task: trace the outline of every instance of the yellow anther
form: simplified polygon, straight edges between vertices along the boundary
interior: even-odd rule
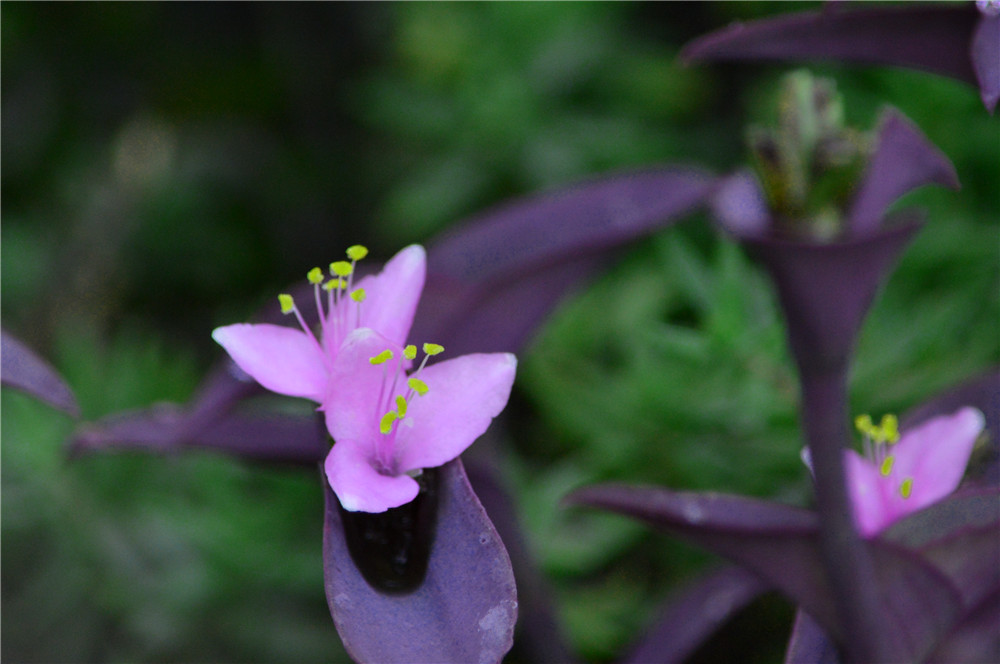
[[[872,435],[873,428],[873,423],[869,414],[857,416],[854,423],[856,428],[860,433],[870,436]]]
[[[359,261],[366,257],[368,253],[368,249],[362,245],[353,245],[347,249],[346,254],[353,261]]]
[[[433,356],[439,354],[444,351],[444,347],[440,345],[431,343],[423,343],[423,349],[424,353],[430,356]]]
[[[416,346],[411,344],[404,347],[404,358],[410,360],[415,359],[417,350]]]
[[[408,386],[416,393],[421,396],[425,395],[429,390],[429,388],[425,382],[419,379],[414,377],[410,377],[407,381]]]
[[[294,301],[291,295],[287,294],[279,294],[278,297],[282,313],[285,314],[291,313],[295,308]]]
[[[352,300],[359,303],[364,301],[366,297],[365,289],[360,288],[351,292],[350,296]]]
[[[323,282],[324,278],[322,271],[319,267],[315,267],[308,272],[307,277],[308,281],[312,284],[317,285]]]
[[[908,477],[903,480],[900,486],[900,495],[905,499],[909,498],[912,492],[913,479],[912,477]]]
[[[379,429],[382,434],[386,434],[390,433],[393,424],[397,419],[397,415],[395,411],[389,411],[381,417]]]
[[[405,398],[400,395],[395,396],[395,400],[397,407],[396,411],[399,419],[403,419],[406,415],[408,404]]]
[[[389,360],[393,358],[394,354],[389,348],[376,355],[370,358],[369,361],[372,365],[377,365],[382,364]]]
[[[894,414],[887,414],[882,417],[881,424],[881,429],[884,440],[890,443],[894,443],[899,440],[898,419]]]
[[[346,288],[346,283],[343,279],[337,278],[328,280],[323,286],[324,290],[329,291],[336,290],[340,290]]]
[[[895,459],[893,455],[889,455],[883,461],[880,468],[880,472],[883,477],[887,477],[891,472]]]
[[[342,277],[346,277],[352,274],[353,270],[353,267],[351,263],[346,261],[338,261],[330,264],[329,266],[331,275]]]

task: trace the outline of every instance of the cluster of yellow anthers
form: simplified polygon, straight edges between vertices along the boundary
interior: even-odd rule
[[[900,438],[898,426],[898,419],[895,415],[887,414],[882,417],[880,424],[876,425],[868,414],[859,416],[855,420],[855,427],[864,437],[864,450],[867,457],[879,466],[880,472],[883,477],[889,477],[896,457],[887,451],[890,447],[898,442]],[[908,498],[912,491],[913,478],[905,478],[900,486],[900,492],[903,498]]]
[[[437,355],[444,351],[443,346],[431,343],[424,343],[422,347],[425,355],[418,369],[406,379],[408,389],[405,395],[395,395],[395,408],[389,410],[381,417],[379,428],[381,433],[387,435],[391,433],[395,422],[404,418],[408,408],[409,401],[416,395],[423,396],[429,391],[429,386],[418,377],[431,356]],[[394,357],[394,353],[390,348],[368,359],[372,365],[383,365]],[[417,351],[416,346],[411,344],[404,347],[403,352],[403,358],[407,360],[415,359]],[[396,376],[391,384],[396,385],[402,371],[401,363],[397,363]]]
[[[341,291],[348,291],[350,299],[359,304],[365,300],[366,294],[363,288],[352,290],[353,279],[356,263],[367,256],[368,250],[364,245],[353,245],[347,249],[346,253],[350,261],[337,261],[329,264],[330,279],[326,281],[323,271],[318,267],[312,268],[307,274],[307,279],[314,287],[315,302],[320,315],[321,326],[325,328],[327,322],[319,291],[320,287],[327,293],[327,311],[334,312],[342,299]],[[304,330],[309,330],[291,295],[283,293],[278,295],[282,314],[294,313]],[[360,306],[357,312],[357,320],[360,321]]]

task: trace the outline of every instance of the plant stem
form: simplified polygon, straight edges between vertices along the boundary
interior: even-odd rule
[[[846,363],[832,370],[818,371],[800,368],[804,427],[812,461],[821,531],[821,550],[837,613],[843,627],[845,655],[848,661],[859,663],[891,660],[891,654],[887,649],[876,576],[868,548],[854,528],[843,462],[843,443],[846,439]]]

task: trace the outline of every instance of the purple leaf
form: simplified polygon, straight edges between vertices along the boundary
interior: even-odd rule
[[[415,321],[412,338],[418,340],[431,339],[445,346],[449,353],[496,352],[513,352],[523,347],[537,327],[549,314],[566,294],[586,282],[606,261],[600,256],[587,256],[514,277],[504,287],[444,286],[445,278],[431,276]]]
[[[173,453],[186,448],[213,450],[258,461],[292,463],[311,465],[323,460],[329,448],[325,441],[325,430],[321,431],[315,419],[270,414],[256,415],[242,413],[222,414],[208,422],[199,417],[194,417],[179,405],[165,403],[146,409],[116,414],[79,427],[70,444],[70,455],[92,452],[138,450],[160,454]]]
[[[796,615],[785,658],[785,664],[840,664],[840,659],[835,645],[817,623],[806,613],[800,609]]]
[[[431,243],[428,253],[429,273],[445,275],[463,283],[502,284],[523,275],[528,271],[591,253],[601,252],[648,234],[689,212],[703,201],[713,177],[700,169],[671,167],[614,175],[509,203],[463,223]]]
[[[918,549],[967,529],[981,529],[1000,524],[1000,502],[998,498],[1000,489],[994,488],[961,491],[900,520],[884,531],[882,537],[910,548]]]
[[[641,519],[733,560],[759,575],[796,602],[841,643],[845,635],[835,613],[820,555],[816,514],[793,507],[738,496],[671,492],[663,489],[607,485],[584,488],[570,495],[571,501],[611,510]],[[879,597],[890,632],[884,636],[892,643],[894,651],[907,659],[922,659],[958,615],[959,601],[956,590],[943,575],[913,553],[890,543],[874,540],[869,543],[879,582]]]
[[[336,497],[324,480],[326,503],[323,551],[327,598],[333,618],[348,653],[358,662],[482,662],[499,662],[511,647],[517,607],[514,579],[506,550],[467,481],[461,462],[457,459],[440,468],[440,502],[435,533],[424,583],[410,594],[387,594],[374,589],[359,572],[348,550]]]
[[[859,236],[874,233],[879,226],[888,207],[897,199],[909,191],[926,184],[935,183],[956,189],[960,186],[953,166],[947,157],[930,142],[911,121],[897,111],[889,109],[883,117],[874,154],[869,161],[848,215],[848,224],[852,233]]]
[[[921,549],[922,557],[933,564],[948,577],[961,594],[962,600],[966,608],[974,607],[988,595],[1000,589],[1000,519],[984,528],[962,530],[951,537],[931,544]],[[995,495],[993,501],[999,504]]]
[[[628,663],[642,664],[683,662],[712,633],[725,623],[736,613],[768,588],[758,577],[738,567],[728,566],[708,574],[670,598],[663,614],[624,661]]]
[[[968,609],[982,601],[985,595],[1000,589],[1000,489],[993,488],[960,492],[901,521],[888,529],[883,535],[886,539],[905,544],[909,548],[918,549],[923,557],[944,573],[961,593],[964,604]]]
[[[984,15],[980,20],[972,38],[971,51],[972,62],[979,85],[982,99],[988,110],[993,113],[1000,98],[1000,15],[988,16]]]
[[[935,662],[947,662],[955,664],[965,663],[1000,662],[1000,591],[995,591],[972,610],[968,612],[928,660]]]
[[[883,278],[902,249],[920,227],[913,212],[899,215],[901,221],[871,235],[823,244],[792,241],[763,236],[740,238],[748,251],[767,268],[776,285],[787,323],[787,332],[794,356],[802,370],[842,365],[849,357],[857,332]]]
[[[72,391],[53,368],[48,363],[33,352],[19,340],[4,330],[0,330],[0,376],[4,385],[9,385],[75,417],[79,416],[79,407]]]
[[[430,244],[428,252],[428,281],[412,334],[415,339],[440,339],[446,347],[462,352],[516,351],[528,337],[567,292],[594,274],[603,263],[607,252],[677,221],[702,203],[711,186],[712,176],[700,169],[673,167],[614,175],[515,201],[460,224]]]
[[[553,591],[538,567],[529,550],[522,531],[514,504],[500,476],[496,442],[485,439],[502,437],[497,420],[487,432],[462,458],[470,483],[503,541],[510,558],[515,577],[519,581],[518,602],[517,651],[521,658],[533,662],[556,662],[569,663],[573,660],[555,617]]]
[[[956,6],[926,6],[917,3],[909,6],[884,7],[854,11],[807,12],[746,23],[738,23],[699,38],[684,47],[680,55],[685,61],[748,59],[833,59],[902,66],[946,75],[974,85],[978,82],[969,58],[969,43],[979,18],[972,4]]]

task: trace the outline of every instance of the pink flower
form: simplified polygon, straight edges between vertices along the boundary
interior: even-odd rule
[[[437,344],[423,344],[425,357],[413,375],[406,374],[416,356],[416,346],[404,346],[424,283],[426,262],[424,248],[414,245],[399,252],[379,274],[353,282],[354,264],[368,253],[364,247],[354,246],[347,251],[350,260],[331,264],[329,281],[318,267],[308,272],[320,318],[317,333],[308,327],[290,295],[279,295],[282,311],[296,315],[302,330],[270,324],[238,324],[217,328],[212,334],[240,368],[270,391],[318,401],[334,444],[324,464],[327,479],[345,509],[352,511],[381,512],[414,500],[420,489],[415,477],[424,469],[439,466],[457,457],[482,434],[507,403],[515,375],[517,358],[507,353],[469,355],[426,366],[428,358],[445,350]]]
[[[516,358],[510,353],[474,354],[455,358],[426,367],[423,362],[413,375],[406,377],[403,364],[416,356],[415,346],[402,348],[374,330],[361,327],[348,336],[334,364],[331,383],[334,387],[326,403],[326,423],[335,443],[325,462],[326,476],[344,508],[351,511],[381,512],[414,500],[420,487],[414,478],[424,468],[435,467],[454,459],[487,429],[493,417],[501,413],[507,402],[515,375]],[[428,355],[440,353],[441,347],[426,343],[423,348]]]
[[[295,313],[302,329],[269,324],[237,324],[217,328],[212,335],[240,368],[264,387],[279,394],[307,398],[322,404],[329,394],[330,373],[342,343],[353,330],[362,327],[371,327],[398,344],[405,343],[424,284],[426,265],[425,251],[421,246],[413,245],[402,250],[387,263],[380,274],[366,277],[353,284],[354,263],[367,255],[367,250],[360,246],[351,247],[347,252],[351,262],[341,261],[330,265],[332,278],[326,281],[321,270],[315,267],[307,276],[314,287],[315,302],[320,314],[319,337],[307,327],[290,295],[279,296],[284,313]]]
[[[866,437],[866,456],[852,450],[845,450],[845,468],[856,524],[863,537],[872,537],[900,518],[928,506],[953,492],[961,481],[976,440],[986,424],[983,414],[975,408],[966,407],[951,415],[935,417],[898,436],[894,418],[884,418],[881,426],[875,426],[865,415],[857,420],[858,427]]]

